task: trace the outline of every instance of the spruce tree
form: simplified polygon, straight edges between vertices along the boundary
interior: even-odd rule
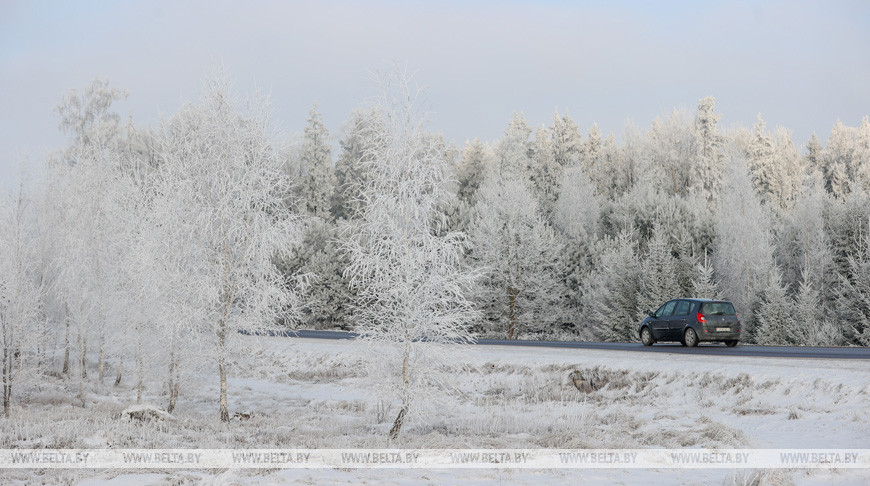
[[[311,110],[305,130],[300,155],[300,164],[302,171],[300,186],[300,195],[307,214],[321,218],[328,221],[332,219],[330,212],[336,187],[336,178],[329,141],[329,135],[315,104]]]
[[[765,345],[785,345],[796,344],[794,332],[794,310],[793,305],[787,294],[787,290],[782,283],[779,272],[772,272],[764,289],[756,318],[757,328],[755,334],[755,342]]]

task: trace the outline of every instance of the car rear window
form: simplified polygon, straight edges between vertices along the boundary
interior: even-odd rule
[[[677,316],[681,316],[686,315],[689,313],[691,307],[690,302],[686,301],[680,301],[676,307],[673,315]]]
[[[735,311],[732,304],[729,302],[707,302],[702,304],[700,311],[701,314],[706,315],[735,315]]]

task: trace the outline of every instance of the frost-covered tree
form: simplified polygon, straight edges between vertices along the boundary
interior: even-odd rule
[[[793,288],[797,288],[798,282],[802,281],[801,275],[809,271],[807,275],[813,288],[820,293],[823,302],[828,302],[837,279],[833,252],[825,226],[826,213],[830,213],[833,199],[819,183],[805,189],[806,193],[783,218],[783,224],[777,235],[777,261],[782,268],[784,281]]]
[[[447,200],[442,203],[443,211],[446,215],[448,220],[446,230],[453,230],[467,232],[470,228],[472,216],[472,209],[477,201],[477,193],[485,177],[492,168],[493,162],[493,155],[487,146],[477,139],[467,144],[455,169],[456,184],[455,197],[452,190]]]
[[[73,138],[73,147],[79,146],[98,146],[107,147],[116,142],[121,131],[119,115],[111,110],[115,101],[124,99],[128,96],[128,92],[110,86],[109,80],[103,80],[96,78],[85,88],[84,92],[80,94],[77,89],[72,89],[64,96],[62,102],[54,108],[60,117],[60,128],[65,132],[70,133]]]
[[[637,244],[630,230],[624,229],[603,255],[597,269],[584,281],[583,303],[584,313],[590,317],[590,325],[594,327],[596,335],[608,341],[630,341],[636,339],[636,328],[640,315],[638,299],[641,288],[640,284],[642,276],[641,266],[637,254]]]
[[[425,130],[424,120],[419,115],[416,95],[403,75],[394,75],[382,81],[383,95],[371,109],[361,136],[362,160],[370,179],[361,193],[362,203],[345,246],[350,261],[346,274],[358,297],[354,315],[356,327],[362,338],[386,344],[389,355],[379,357],[391,379],[390,387],[399,403],[399,411],[389,432],[390,439],[398,437],[418,395],[442,355],[442,345],[472,339],[467,325],[478,315],[467,295],[475,277],[474,273],[462,268],[461,262],[465,241],[464,235],[458,232],[436,233],[432,217],[444,195],[450,162],[445,158],[442,141]]]
[[[586,276],[592,269],[599,256],[599,241],[601,230],[601,217],[604,201],[596,195],[594,183],[579,165],[565,169],[561,183],[561,189],[555,207],[552,224],[563,243],[564,248],[563,279],[567,287],[569,312],[574,316],[580,316],[582,284]],[[582,322],[576,322],[575,329]]]
[[[551,147],[553,158],[557,165],[564,169],[574,166],[578,164],[583,152],[583,140],[582,135],[577,125],[567,113],[563,116],[559,116],[558,110],[554,115],[553,124],[549,129],[550,133]]]
[[[769,278],[763,290],[763,294],[756,317],[756,328],[754,336],[755,342],[765,345],[782,345],[797,344],[795,340],[796,336],[794,332],[795,325],[794,318],[794,308],[792,300],[787,296],[787,290],[783,284],[779,272],[775,271],[769,274]]]
[[[604,139],[596,123],[589,128],[589,134],[584,143],[579,164],[596,184],[596,193],[603,197],[615,199],[631,189],[637,179],[638,169],[636,165],[638,158],[634,157],[626,157],[623,150],[619,147],[613,134],[611,134]],[[640,142],[644,136],[633,132],[633,130],[627,130],[626,139]]]
[[[721,148],[723,141],[717,124],[723,115],[715,113],[715,97],[709,96],[699,101],[694,123],[695,143],[695,155],[691,170],[691,178],[693,191],[701,192],[709,201],[718,194],[725,169]]]
[[[828,319],[819,291],[813,287],[812,271],[805,269],[797,292],[794,298],[794,327],[790,332],[792,341],[799,345],[818,346],[835,346],[842,345],[844,340],[842,331]]]
[[[851,342],[863,346],[870,346],[870,237],[864,236],[861,241],[861,248],[858,253],[848,258],[848,271],[840,275],[840,283],[835,296],[836,304],[836,314],[838,321],[845,326],[844,333]]]
[[[539,213],[537,203],[523,180],[492,174],[481,187],[471,235],[472,243],[471,260],[486,273],[480,283],[478,298],[488,321],[498,328],[498,332],[511,340],[526,332],[542,332],[560,320],[559,306],[564,292],[559,278],[561,245],[553,230]]]
[[[662,303],[681,295],[676,269],[677,261],[673,255],[666,234],[657,230],[649,241],[647,254],[641,266],[642,273],[641,280],[641,289],[638,301],[639,309],[644,312],[655,311]]]
[[[355,298],[348,279],[343,273],[349,263],[347,256],[341,249],[340,228],[322,221],[312,222],[306,230],[301,242],[289,258],[280,262],[280,267],[285,276],[305,275],[309,278],[305,293],[306,305],[301,310],[301,322],[315,329],[326,329],[335,328],[348,329],[350,325],[351,306]]]
[[[40,322],[42,294],[44,290],[39,278],[40,265],[37,256],[35,241],[38,235],[33,213],[21,182],[15,195],[7,195],[0,192],[0,275],[0,360],[0,383],[2,387],[2,400],[4,415],[9,419],[13,392],[21,378],[35,374],[38,357],[34,351],[41,343],[40,331],[43,327]]]
[[[690,164],[696,150],[695,146],[696,138],[694,128],[690,117],[686,113],[674,110],[669,117],[654,120],[648,137],[649,151],[648,156],[662,178],[659,182],[659,189],[672,196],[678,195],[685,196],[688,192],[691,182],[702,182],[693,178]]]
[[[714,274],[714,269],[711,261],[705,253],[704,260],[696,265],[696,273],[692,283],[692,296],[698,298],[718,299],[720,294]]]
[[[558,198],[564,167],[556,161],[552,143],[549,132],[544,126],[536,131],[534,140],[531,175],[532,189],[534,194],[538,200],[542,213],[547,221],[551,220],[555,204]]]
[[[821,180],[824,181],[825,159],[826,155],[817,135],[813,133],[809,141],[807,142],[805,159],[806,163],[808,176],[813,179],[817,177]]]
[[[553,226],[567,237],[573,240],[582,239],[589,239],[595,236],[599,229],[603,203],[596,194],[594,183],[584,170],[579,167],[572,167],[565,171],[560,183],[561,189],[555,207],[553,218]]]
[[[464,203],[471,206],[476,202],[476,194],[487,173],[487,149],[477,138],[474,141],[467,144],[458,169],[458,198]]]
[[[582,151],[583,156],[581,160],[582,165],[589,175],[598,175],[600,171],[603,157],[602,150],[602,140],[601,133],[596,123],[593,123],[590,129]]]
[[[208,81],[199,103],[186,105],[165,124],[162,135],[164,164],[160,174],[160,194],[169,199],[171,210],[165,212],[165,224],[172,227],[172,244],[183,253],[176,263],[184,285],[180,292],[187,296],[197,312],[196,328],[200,333],[206,356],[216,362],[220,376],[219,391],[220,420],[229,421],[227,405],[227,373],[231,354],[244,346],[239,330],[251,332],[273,327],[280,313],[298,306],[296,288],[288,286],[273,262],[273,256],[289,249],[300,238],[301,228],[299,218],[290,211],[285,203],[288,181],[267,134],[267,105],[259,99],[248,114],[240,111],[225,77],[219,75]],[[189,295],[189,284],[199,290]]]
[[[515,113],[512,118],[503,136],[496,145],[494,151],[496,160],[495,168],[501,175],[517,178],[527,183],[531,177],[532,160],[530,156],[532,152],[532,146],[529,138],[532,132],[522,114]]]
[[[361,109],[354,112],[344,126],[344,135],[339,141],[341,153],[335,164],[336,181],[337,185],[332,207],[333,216],[336,220],[343,219],[350,219],[358,213],[363,200],[361,193],[368,183],[370,178],[367,171],[368,163],[364,146],[365,142],[363,138],[365,132],[373,128],[368,125],[377,119],[369,110]]]
[[[862,120],[861,125],[856,129],[854,147],[852,157],[852,163],[855,168],[855,173],[854,177],[858,186],[865,192],[870,192],[870,116],[865,116]]]
[[[751,338],[753,329],[751,317],[754,306],[757,302],[757,295],[766,285],[773,261],[773,250],[770,220],[753,188],[742,157],[734,156],[731,161],[731,166],[723,184],[715,215],[716,227],[716,238],[714,242],[713,262],[718,276],[722,297],[733,301],[739,314],[744,316],[743,320],[745,331]]]
[[[68,200],[61,202],[70,206],[59,210],[73,213],[73,219],[66,221],[69,243],[66,254],[68,265],[62,264],[66,277],[61,287],[77,300],[74,306],[78,318],[81,375],[85,373],[86,350],[90,323],[94,322],[99,354],[99,382],[103,383],[107,342],[107,317],[114,302],[107,293],[111,291],[105,279],[112,272],[113,250],[117,243],[112,226],[122,217],[114,208],[119,197],[117,180],[122,166],[123,142],[119,116],[111,110],[113,102],[126,97],[126,93],[109,86],[109,82],[95,79],[81,95],[73,88],[55,109],[61,119],[60,128],[71,135],[71,143],[54,170],[62,170],[61,166],[66,166],[66,175],[62,182],[66,187],[63,194]],[[75,273],[69,269],[75,266],[80,268]]]
[[[299,156],[302,173],[299,183],[301,203],[305,206],[306,213],[327,220],[331,220],[330,213],[336,188],[336,177],[332,159],[328,132],[315,105],[310,112]]]
[[[870,234],[870,198],[862,191],[854,191],[846,194],[842,197],[834,199],[824,212],[824,232],[827,236],[833,256],[837,274],[846,276],[850,275],[850,259],[861,255],[863,251],[863,240],[865,235]]]
[[[804,169],[801,163],[801,159],[792,142],[790,132],[783,128],[778,128],[773,135],[767,132],[765,123],[759,113],[757,122],[754,127],[744,151],[753,182],[763,201],[769,203],[774,210],[780,211],[786,209],[798,198],[804,175]]]

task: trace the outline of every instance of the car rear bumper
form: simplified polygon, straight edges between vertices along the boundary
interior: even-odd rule
[[[700,341],[720,341],[739,340],[741,334],[739,331],[725,332],[718,332],[710,330],[703,330],[697,334]]]

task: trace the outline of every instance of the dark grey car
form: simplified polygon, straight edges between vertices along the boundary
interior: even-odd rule
[[[650,346],[656,342],[663,341],[679,342],[686,346],[695,346],[700,342],[722,342],[728,346],[735,346],[740,339],[741,324],[731,302],[719,300],[687,298],[681,298],[669,301],[653,312],[640,323],[638,330],[641,341],[645,346]]]

